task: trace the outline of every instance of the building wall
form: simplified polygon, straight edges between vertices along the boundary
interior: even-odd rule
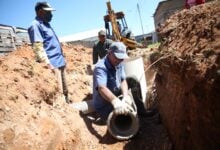
[[[154,16],[154,19],[155,29],[157,29],[158,25],[164,23],[169,17],[170,16],[178,10],[181,10],[185,8],[185,0],[166,0],[164,1],[163,1],[159,3],[155,12],[153,16]],[[210,2],[215,0],[206,0],[206,2]]]
[[[185,4],[185,0],[166,0],[168,1],[163,1],[159,3],[157,8],[154,14],[154,17],[155,29],[157,29],[158,25],[164,23],[167,18],[168,20],[169,16],[170,16],[178,10],[180,10],[184,9]]]

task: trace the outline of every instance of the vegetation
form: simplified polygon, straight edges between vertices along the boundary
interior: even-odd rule
[[[158,48],[160,46],[160,42],[156,42],[158,43],[154,43],[147,46],[147,48]]]

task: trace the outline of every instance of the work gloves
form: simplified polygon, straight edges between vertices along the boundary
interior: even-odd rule
[[[35,54],[35,58],[37,62],[43,62],[47,64],[51,64],[50,63],[48,59],[47,55],[43,47],[43,43],[41,42],[36,42],[34,43],[33,44],[33,50]]]
[[[95,64],[92,64],[91,66],[91,70],[94,71],[95,67]]]
[[[42,63],[44,64],[44,68],[48,68],[53,69],[55,68],[51,65],[46,53],[43,47],[43,43],[41,42],[36,42],[34,43],[33,44],[33,49],[35,56],[36,63],[37,62]]]
[[[130,106],[132,105],[132,100],[130,96],[128,95],[127,95],[123,97],[122,100],[123,101]]]
[[[122,100],[118,99],[120,98],[116,98],[112,100],[111,103],[113,106],[115,114],[121,114],[126,115],[133,110],[131,106],[132,105],[129,105],[126,101]]]

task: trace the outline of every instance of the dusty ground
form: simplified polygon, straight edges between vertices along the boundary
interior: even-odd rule
[[[97,150],[106,149],[161,149],[171,149],[172,145],[165,129],[161,123],[157,114],[153,116],[140,118],[141,122],[141,127],[136,137],[128,141],[118,141],[112,138],[106,131],[106,126],[102,126],[94,124],[85,116],[79,114],[79,112],[71,108],[68,104],[62,103],[57,97],[57,86],[54,73],[43,65],[34,61],[32,50],[30,46],[24,46],[6,56],[0,58],[0,89],[1,93],[0,98],[0,149],[6,150],[7,149],[40,149],[66,149],[70,150],[75,149],[93,149]],[[72,102],[77,102],[91,98],[91,87],[92,79],[90,63],[91,65],[91,49],[80,46],[71,46],[65,45],[63,48],[67,61],[67,79],[69,92],[69,96]]]
[[[35,62],[32,53],[31,47],[25,46],[4,57],[0,57],[0,89],[1,93],[0,98],[0,149],[23,149],[66,149],[70,150],[75,149],[95,150],[108,149],[120,150],[121,149],[144,149],[148,150],[155,149],[160,150],[175,149],[214,149],[219,148],[219,109],[219,87],[220,83],[219,74],[220,67],[219,48],[220,27],[219,18],[219,1],[213,4],[209,4],[196,7],[189,10],[184,10],[179,13],[174,15],[160,30],[163,43],[158,52],[141,50],[132,52],[130,56],[138,56],[142,55],[144,59],[147,79],[149,77],[148,83],[154,94],[150,95],[150,101],[146,106],[151,108],[158,104],[162,120],[166,127],[171,138],[174,143],[174,148],[171,143],[167,133],[160,120],[158,113],[152,116],[140,117],[141,123],[141,127],[138,133],[133,139],[126,141],[118,141],[112,138],[106,131],[106,126],[102,126],[94,124],[85,116],[81,115],[67,104],[58,99],[57,94],[57,86],[54,73],[43,65]],[[91,98],[91,85],[92,81],[91,70],[91,49],[80,46],[75,46],[65,45],[63,48],[67,61],[67,79],[69,91],[69,96],[72,102],[77,102]],[[149,65],[154,62],[154,64],[149,70]],[[154,76],[156,79],[156,86],[154,83]]]
[[[220,92],[220,2],[216,1],[213,3],[209,3],[195,7],[189,10],[184,10],[174,15],[161,27],[160,31],[163,42],[158,53],[158,56],[161,60],[157,63],[158,73],[156,77],[157,89],[160,113],[164,123],[168,130],[171,138],[174,143],[174,148],[183,150],[188,149],[195,149],[202,150],[213,149],[211,150],[219,149],[220,145],[220,106],[219,100],[220,98],[219,90]]]

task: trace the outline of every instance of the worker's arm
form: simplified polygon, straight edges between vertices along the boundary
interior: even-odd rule
[[[122,101],[117,97],[105,86],[99,86],[98,89],[99,92],[103,98],[107,101],[111,103],[114,109],[116,114],[126,114],[133,109],[128,105],[127,105],[126,101]]]
[[[96,47],[96,43],[93,47],[93,64],[96,64],[98,60],[98,52]]]
[[[123,96],[124,97],[128,95],[128,87],[126,79],[124,79],[121,83],[121,89]]]
[[[105,86],[99,86],[98,89],[98,91],[103,98],[107,101],[111,103],[115,98],[118,98]]]
[[[96,84],[94,86],[97,91],[98,89],[98,91],[103,98],[104,99],[109,102],[110,102],[115,98],[117,97],[108,89],[107,84],[107,79],[108,73],[106,69],[104,67],[96,66],[94,69],[94,81],[92,81]]]
[[[117,97],[108,89],[106,85],[107,85],[107,74],[106,70],[100,67],[101,68],[95,68],[94,72],[94,76],[96,85],[95,86],[99,93],[102,97],[105,100],[111,103],[114,109],[116,114],[127,114],[129,111],[130,110],[129,107],[127,107],[126,103],[122,101]]]
[[[30,39],[31,42],[33,47],[33,50],[35,54],[36,61],[41,62],[47,62],[45,63],[49,64],[49,61],[46,53],[44,49],[43,44],[44,39],[43,38],[41,29],[39,24],[37,23],[36,23],[32,25],[28,28],[28,32]]]
[[[121,65],[121,89],[123,96],[127,96],[128,94],[128,85],[126,79],[126,77],[124,65]]]
[[[47,64],[49,64],[50,63],[48,59],[47,55],[43,47],[43,43],[41,42],[34,42],[33,45],[33,50],[35,54],[36,61],[39,62],[43,62]]]
[[[132,101],[131,97],[128,92],[128,88],[127,81],[125,80],[123,80],[121,84],[121,88],[123,96],[122,102],[123,100],[125,102],[129,105],[133,104],[132,103]]]
[[[122,101],[126,102],[127,104],[131,105],[132,101],[131,102],[131,98],[128,92],[128,86],[125,73],[124,66],[122,66],[122,72],[121,76],[122,80],[121,85],[121,89],[123,97]]]

